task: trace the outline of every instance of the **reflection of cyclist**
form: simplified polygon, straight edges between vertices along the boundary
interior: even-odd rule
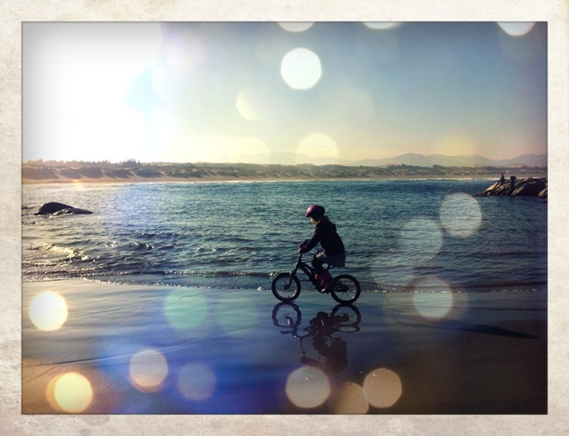
[[[314,348],[324,360],[324,364],[334,373],[338,373],[346,366],[348,361],[347,356],[347,345],[345,341],[339,338],[332,338],[330,335],[336,332],[338,323],[346,320],[349,315],[331,316],[324,312],[319,312],[315,318],[310,321],[312,337],[312,344]],[[306,363],[311,363],[312,359],[305,358],[301,359]],[[330,340],[330,344],[328,344],[328,337]]]
[[[315,229],[312,237],[300,244],[298,252],[302,254],[308,252],[319,243],[323,250],[322,252],[317,252],[312,261],[312,265],[316,271],[317,277],[322,283],[324,287],[323,291],[328,291],[333,287],[334,282],[329,272],[324,270],[323,265],[325,263],[333,266],[344,267],[346,257],[344,245],[336,229],[336,225],[331,222],[325,214],[325,207],[318,205],[311,205],[306,211],[305,216],[309,217]]]

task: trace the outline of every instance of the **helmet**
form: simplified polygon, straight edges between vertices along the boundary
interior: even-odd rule
[[[323,216],[325,213],[325,209],[323,206],[317,205],[310,205],[305,214],[305,217],[312,217],[317,218]]]

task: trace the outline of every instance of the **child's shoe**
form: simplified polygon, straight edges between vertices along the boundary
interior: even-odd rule
[[[331,275],[329,271],[325,271],[317,275],[317,277],[321,282],[323,286],[323,290],[318,290],[323,293],[329,293],[333,288],[335,282]]]

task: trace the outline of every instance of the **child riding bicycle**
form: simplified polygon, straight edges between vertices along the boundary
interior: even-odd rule
[[[300,254],[308,252],[319,243],[323,251],[318,251],[315,255],[311,262],[316,272],[316,279],[320,280],[323,286],[320,292],[329,292],[334,285],[334,281],[328,270],[324,270],[323,265],[325,263],[329,265],[341,267],[345,265],[346,254],[344,245],[336,229],[336,225],[332,223],[325,214],[325,207],[318,205],[310,205],[305,214],[305,217],[309,217],[315,228],[313,235],[310,239],[306,240],[299,245],[298,251]]]

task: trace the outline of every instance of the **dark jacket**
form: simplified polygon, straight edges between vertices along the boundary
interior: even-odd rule
[[[300,247],[300,251],[304,253],[309,251],[319,243],[320,243],[325,255],[332,256],[345,253],[344,245],[336,230],[336,225],[331,222],[326,216],[323,216],[316,226],[313,235],[310,239],[303,242]]]

